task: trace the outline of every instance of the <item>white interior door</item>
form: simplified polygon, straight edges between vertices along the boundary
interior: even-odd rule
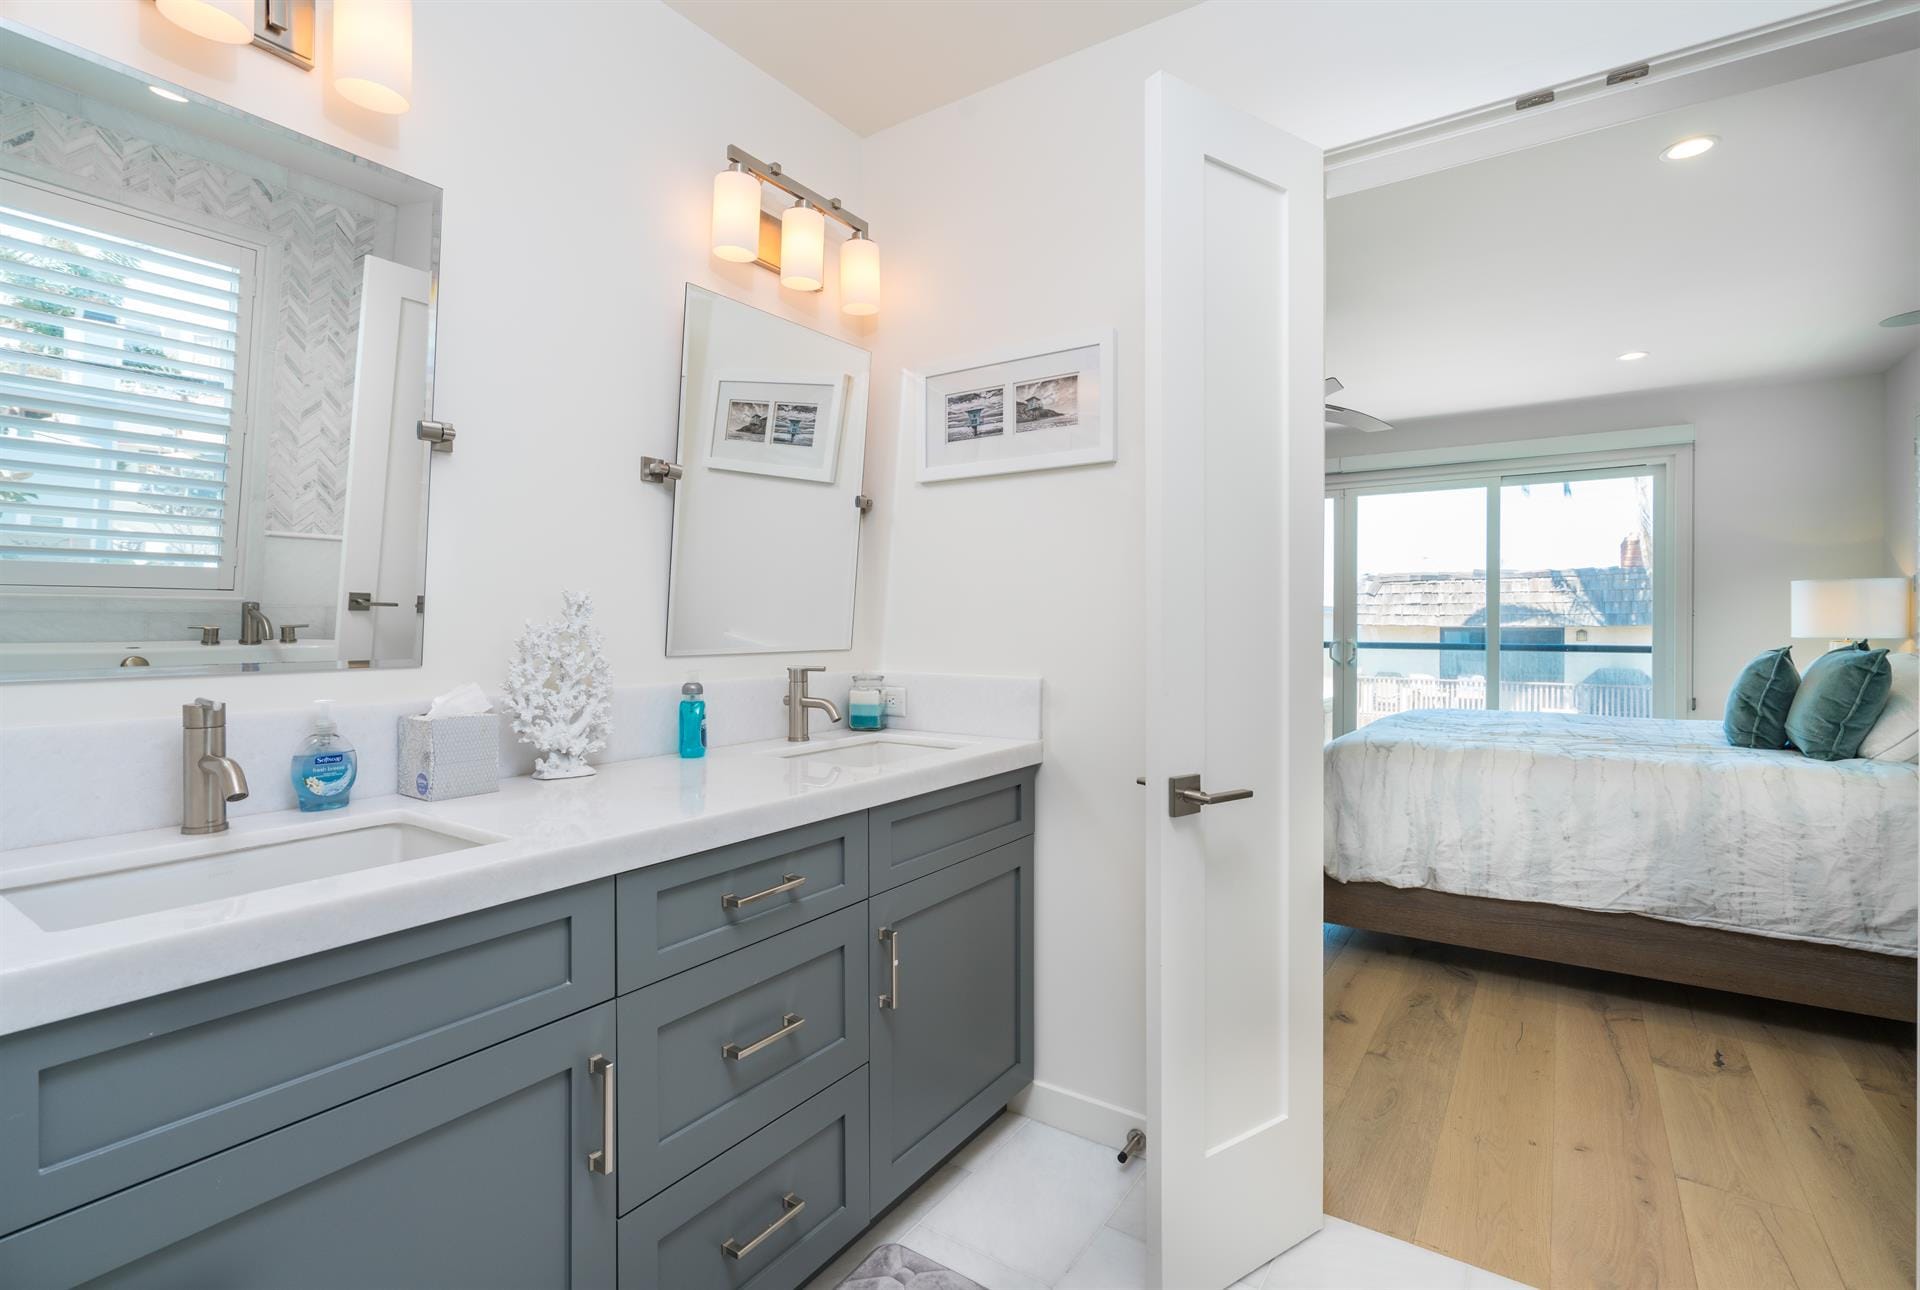
[[[1323,197],[1320,151],[1160,73],[1147,82],[1147,577],[1149,612],[1146,743],[1149,1152],[1158,1186],[1151,1206],[1150,1285],[1186,1290],[1227,1287],[1322,1224],[1321,919]],[[1193,775],[1202,793],[1253,792],[1174,817],[1174,780]]]
[[[339,657],[346,661],[418,658],[422,617],[415,605],[423,590],[423,561],[430,448],[414,434],[425,408],[430,282],[426,272],[369,255],[364,260],[349,452],[348,491],[337,618]],[[352,611],[348,602],[354,592],[369,592],[374,607]]]

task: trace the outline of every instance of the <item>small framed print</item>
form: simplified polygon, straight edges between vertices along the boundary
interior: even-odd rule
[[[826,483],[833,482],[839,446],[845,377],[773,379],[728,375],[717,378],[715,421],[708,445],[707,464],[711,468]]]
[[[1109,462],[1116,460],[1113,398],[1114,334],[1109,331],[963,364],[958,363],[902,373],[902,426],[914,438],[920,483]]]

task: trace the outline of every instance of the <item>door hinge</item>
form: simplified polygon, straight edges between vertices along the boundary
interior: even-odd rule
[[[855,494],[853,501],[855,508],[863,515],[870,513],[874,506],[874,499],[870,496],[863,494]]]
[[[641,472],[645,482],[664,484],[680,480],[683,476],[683,468],[672,462],[650,456],[643,456],[641,460]]]
[[[1514,105],[1516,111],[1522,111],[1550,104],[1555,101],[1555,91],[1549,89],[1522,96],[1516,100]]]

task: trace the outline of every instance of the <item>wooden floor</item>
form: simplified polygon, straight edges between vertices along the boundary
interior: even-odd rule
[[[1891,1290],[1915,1285],[1915,1027],[1332,927],[1326,928],[1326,1212],[1539,1287],[1698,1287],[1702,1290],[1837,1287]]]

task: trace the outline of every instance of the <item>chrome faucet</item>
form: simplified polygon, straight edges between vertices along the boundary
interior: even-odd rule
[[[182,834],[194,835],[219,833],[228,830],[226,803],[243,800],[250,794],[242,766],[226,756],[226,705],[202,698],[182,707]]]
[[[836,723],[841,720],[841,713],[832,702],[824,698],[812,696],[808,693],[808,674],[827,670],[822,666],[788,667],[788,691],[783,701],[788,709],[788,726],[787,741],[792,742],[804,742],[810,739],[807,713],[810,708],[827,712],[830,721]]]
[[[245,645],[257,645],[270,638],[274,629],[271,620],[262,612],[260,602],[256,601],[242,601],[242,616],[239,643]]]

